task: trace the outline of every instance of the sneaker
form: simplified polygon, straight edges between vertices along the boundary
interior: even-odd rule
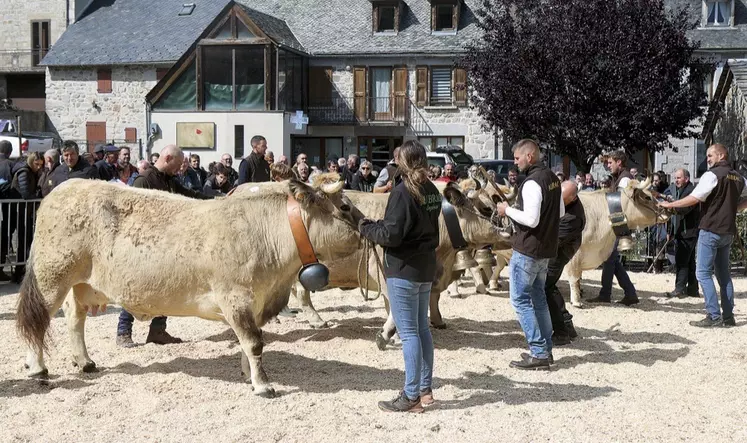
[[[153,343],[161,345],[168,344],[176,344],[184,342],[179,338],[172,336],[167,332],[165,330],[161,331],[155,331],[151,329],[146,339],[146,343]]]
[[[722,317],[722,321],[723,327],[732,327],[737,325],[733,316],[729,317]]]
[[[435,401],[435,400],[433,396],[432,388],[428,388],[420,391],[420,401],[422,406],[425,407],[432,405]]]
[[[118,347],[127,348],[132,348],[137,346],[133,341],[131,335],[132,334],[123,334],[121,335],[117,335],[116,340],[116,344]]]
[[[564,346],[570,344],[572,341],[570,335],[566,334],[559,335],[557,334],[553,334],[552,338],[552,342],[554,346]]]
[[[404,391],[401,391],[396,398],[390,401],[380,401],[378,404],[379,409],[385,412],[403,412],[422,413],[424,410],[421,403],[420,398],[413,400],[408,399],[404,393]]]
[[[712,327],[716,327],[723,326],[724,321],[720,318],[716,319],[712,319],[708,314],[704,319],[697,321],[692,321],[688,323],[692,326],[707,328]]]
[[[619,304],[622,304],[626,306],[631,306],[639,303],[639,300],[637,296],[633,296],[631,297],[625,296],[624,298],[616,302]]]
[[[669,292],[664,295],[668,298],[684,298],[685,296],[682,292],[676,291],[674,292]]]
[[[527,353],[521,353],[522,360],[518,361],[511,361],[509,366],[513,368],[525,370],[550,370],[550,359],[548,358],[540,359],[542,358],[536,358]]]
[[[592,303],[611,303],[611,301],[610,299],[602,298],[601,296],[597,296],[597,297],[587,300],[587,302]]]
[[[521,353],[521,357],[525,359],[527,359],[531,357],[531,354],[527,353]],[[548,359],[551,365],[554,364],[554,358],[551,352]]]
[[[572,321],[566,321],[565,324],[566,329],[572,341],[578,338],[578,334],[574,326]]]

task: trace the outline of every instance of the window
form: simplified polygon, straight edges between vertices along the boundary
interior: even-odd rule
[[[203,98],[205,110],[265,110],[264,59],[264,48],[260,46],[211,46],[202,46],[202,58]]]
[[[730,26],[733,24],[732,20],[733,0],[704,0],[704,10],[705,24],[708,26]]]
[[[432,31],[453,33],[457,31],[459,20],[460,0],[432,0],[431,23]]]
[[[278,95],[279,109],[286,110],[294,112],[303,108],[304,104],[304,80],[307,74],[307,67],[304,58],[289,51],[282,50],[278,50],[278,63],[277,67],[278,79],[277,87]]]
[[[234,151],[234,158],[244,158],[244,125],[234,125],[234,140],[235,144]]]
[[[311,106],[328,106],[332,105],[332,94],[333,90],[332,75],[332,68],[328,67],[309,67],[309,101]]]
[[[33,66],[37,66],[49,50],[50,42],[50,21],[31,21],[32,29],[32,40],[31,44],[32,54],[32,59]]]
[[[195,110],[197,105],[196,65],[193,61],[181,72],[177,78],[153,105],[153,110]]]
[[[464,136],[446,136],[432,137],[428,137],[419,137],[419,141],[427,150],[431,150],[448,146],[456,146],[463,149],[464,145]],[[452,155],[457,163],[460,163],[462,153],[454,153]],[[465,156],[464,160],[466,163],[468,159]]]
[[[431,69],[431,84],[430,105],[452,105],[452,88],[451,84],[452,80],[452,69],[447,67],[435,67]]]
[[[99,93],[112,93],[112,71],[109,69],[99,69],[97,73],[98,88],[97,89]]]
[[[187,16],[191,15],[195,8],[195,4],[193,3],[186,3],[184,4],[183,4],[178,14],[180,16]]]
[[[398,31],[400,19],[400,9],[399,2],[395,1],[378,0],[374,0],[373,9],[373,16],[372,20],[374,33],[397,33]]]

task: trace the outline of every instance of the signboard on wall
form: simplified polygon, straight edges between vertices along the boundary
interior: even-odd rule
[[[176,145],[183,149],[215,149],[215,122],[176,122]]]

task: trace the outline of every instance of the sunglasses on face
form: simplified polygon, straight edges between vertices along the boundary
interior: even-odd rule
[[[371,168],[367,167],[361,167],[362,170],[368,170]]]

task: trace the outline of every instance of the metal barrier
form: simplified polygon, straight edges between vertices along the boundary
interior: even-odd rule
[[[28,200],[18,199],[0,200],[0,214],[2,218],[0,222],[0,266],[20,266],[26,263],[33,238],[36,215],[41,199]]]

